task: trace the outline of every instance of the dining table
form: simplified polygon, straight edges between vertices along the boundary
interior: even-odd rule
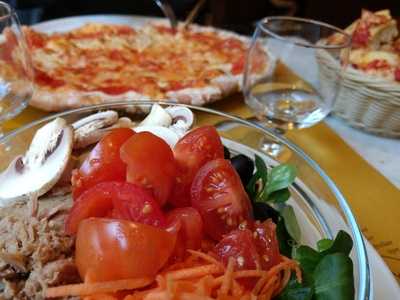
[[[387,265],[396,279],[400,283],[400,140],[387,138],[370,134],[351,127],[333,114],[313,127],[299,130],[294,129],[286,133],[286,138],[298,146],[320,166],[335,183],[350,205],[352,210],[372,252],[376,250]],[[237,93],[222,100],[207,105],[208,107],[243,118],[249,118],[253,116],[251,110],[247,107],[241,94]],[[49,113],[28,106],[21,114],[3,124],[2,128],[4,132],[9,132],[27,124],[32,121],[49,115]],[[379,269],[382,263],[378,260],[374,276],[379,277]],[[375,284],[375,289],[381,288]],[[395,282],[392,286],[396,286]]]

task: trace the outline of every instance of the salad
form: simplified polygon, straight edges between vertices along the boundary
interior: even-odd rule
[[[37,132],[26,154],[16,158],[1,176],[0,201],[3,208],[28,197],[37,206],[40,198],[59,188],[62,181],[70,183],[72,202],[62,219],[62,234],[74,241],[70,255],[81,282],[66,282],[44,286],[40,298],[60,298],[77,297],[88,300],[183,299],[354,299],[353,265],[349,255],[352,248],[351,236],[341,230],[334,240],[321,239],[314,248],[301,244],[301,233],[293,207],[288,202],[290,195],[289,188],[296,178],[296,167],[287,163],[269,168],[261,157],[233,156],[223,144],[217,130],[211,126],[192,128],[193,116],[189,109],[172,107],[166,109],[154,104],[150,114],[139,125],[110,112],[103,112],[101,118],[91,116],[75,123],[71,126],[58,119],[46,125]],[[4,186],[16,185],[27,180],[26,173],[45,169],[49,174],[13,191]],[[85,153],[80,161],[76,159],[71,168],[72,153]],[[88,151],[83,151],[91,144],[95,146]],[[114,122],[106,122],[112,114]]]

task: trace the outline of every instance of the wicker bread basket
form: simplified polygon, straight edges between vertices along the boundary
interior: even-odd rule
[[[336,115],[344,119],[352,126],[379,135],[391,137],[400,137],[400,83],[398,83],[374,76],[368,75],[350,66],[344,71],[342,86],[340,90],[333,110]],[[317,51],[317,59],[319,67],[319,76],[322,81],[332,81],[333,78],[337,77],[340,71],[340,66],[338,61],[333,59],[331,55],[324,51]]]

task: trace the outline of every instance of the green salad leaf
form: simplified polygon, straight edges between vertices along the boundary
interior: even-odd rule
[[[317,242],[317,248],[319,252],[322,252],[330,248],[333,244],[333,240],[329,239],[322,239]]]
[[[283,217],[286,229],[290,236],[298,243],[300,242],[301,236],[301,231],[299,226],[297,220],[293,207],[289,205],[285,206],[284,206],[281,212],[281,216]]]
[[[271,169],[271,170],[268,174],[268,176],[266,188],[266,192],[269,196],[270,195],[274,192],[285,189],[293,183],[296,177],[296,169],[293,165],[287,164],[281,164],[277,166]]]
[[[293,207],[286,203],[290,196],[289,186],[294,182],[296,175],[296,168],[288,164],[283,164],[269,169],[260,157],[256,155],[255,159],[256,171],[246,187],[247,191],[253,202],[264,202],[279,214],[275,216],[276,226],[276,232],[281,253],[298,261],[302,270],[303,281],[299,283],[294,275],[277,299],[282,300],[343,300],[354,299],[354,288],[353,265],[349,255],[353,246],[353,242],[349,234],[340,230],[334,240],[328,239],[322,239],[317,242],[317,250],[305,245],[300,245],[301,231]]]
[[[255,173],[249,182],[246,188],[249,195],[252,199],[259,202],[284,203],[289,199],[290,195],[288,188],[294,181],[296,176],[296,169],[293,165],[287,164],[281,164],[269,170],[268,169],[263,159],[256,155],[255,160],[256,171]]]
[[[336,237],[332,242],[331,240],[331,245],[325,249],[320,250],[321,254],[324,255],[336,253],[342,253],[346,255],[349,255],[353,246],[353,242],[351,236],[344,231],[340,230],[342,231],[339,231]],[[326,243],[328,242],[324,242],[322,243]]]
[[[329,254],[322,258],[318,265],[316,267],[313,276],[314,280],[315,300],[353,300],[355,292],[354,290],[353,267],[351,259],[345,253],[335,253],[333,254]]]
[[[312,288],[310,287],[304,286],[300,283],[294,278],[291,278],[291,279],[285,288],[282,292],[278,297],[277,299],[280,300],[311,300],[313,296],[314,293]]]

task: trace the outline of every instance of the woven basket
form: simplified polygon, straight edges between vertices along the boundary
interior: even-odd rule
[[[345,120],[352,126],[379,135],[391,137],[400,137],[400,83],[392,82],[388,80],[365,74],[350,66],[344,71],[342,86],[339,92],[333,111],[337,115]],[[332,82],[340,73],[340,67],[339,62],[328,53],[322,50],[317,52],[317,59],[320,71],[319,74],[321,82]]]

